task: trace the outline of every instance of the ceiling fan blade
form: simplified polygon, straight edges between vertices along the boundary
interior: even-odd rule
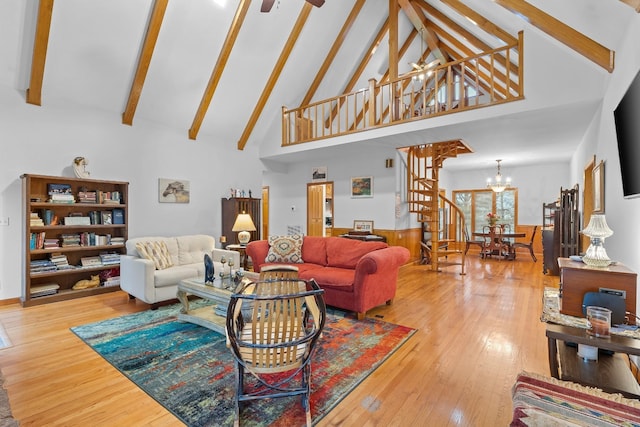
[[[418,64],[414,62],[411,62],[410,65],[416,70],[421,71],[422,69],[422,67]]]
[[[325,2],[325,0],[305,0],[308,2],[317,7],[321,7]]]
[[[274,4],[275,2],[275,0],[263,0],[261,8],[261,12],[269,12]]]
[[[434,68],[440,64],[440,59],[436,59],[432,61],[425,65],[423,65],[423,69],[428,70]]]

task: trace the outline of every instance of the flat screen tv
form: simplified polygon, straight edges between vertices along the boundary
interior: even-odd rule
[[[633,198],[640,197],[640,71],[635,77],[627,91],[614,111],[614,116],[617,138],[623,188],[623,194],[625,198]]]

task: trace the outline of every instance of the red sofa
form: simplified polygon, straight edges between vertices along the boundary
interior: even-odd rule
[[[399,268],[410,259],[410,253],[408,249],[398,246],[390,246],[382,242],[367,242],[338,237],[321,237],[303,236],[300,263],[286,263],[298,267],[300,278],[308,280],[313,278],[325,292],[325,304],[343,309],[356,312],[358,319],[363,319],[367,310],[385,303],[390,304],[395,296]],[[283,264],[283,262],[265,262],[270,248],[268,240],[251,241],[247,246],[246,253],[251,258],[254,271],[259,272],[264,265]]]

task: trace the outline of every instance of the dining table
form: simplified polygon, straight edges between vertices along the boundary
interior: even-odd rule
[[[476,232],[471,233],[475,237],[483,237],[487,243],[480,253],[481,257],[485,258],[490,256],[497,255],[509,260],[515,260],[515,250],[511,243],[513,239],[526,237],[526,233],[522,232],[509,232],[507,231],[499,232],[488,230],[490,231]]]

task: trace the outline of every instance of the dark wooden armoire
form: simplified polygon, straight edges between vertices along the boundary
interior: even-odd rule
[[[255,198],[221,198],[222,221],[222,225],[221,229],[222,235],[226,237],[226,244],[238,244],[237,236],[239,233],[231,231],[238,214],[245,212],[250,215],[256,227],[256,231],[251,232],[251,241],[260,240],[261,236],[261,199]]]

